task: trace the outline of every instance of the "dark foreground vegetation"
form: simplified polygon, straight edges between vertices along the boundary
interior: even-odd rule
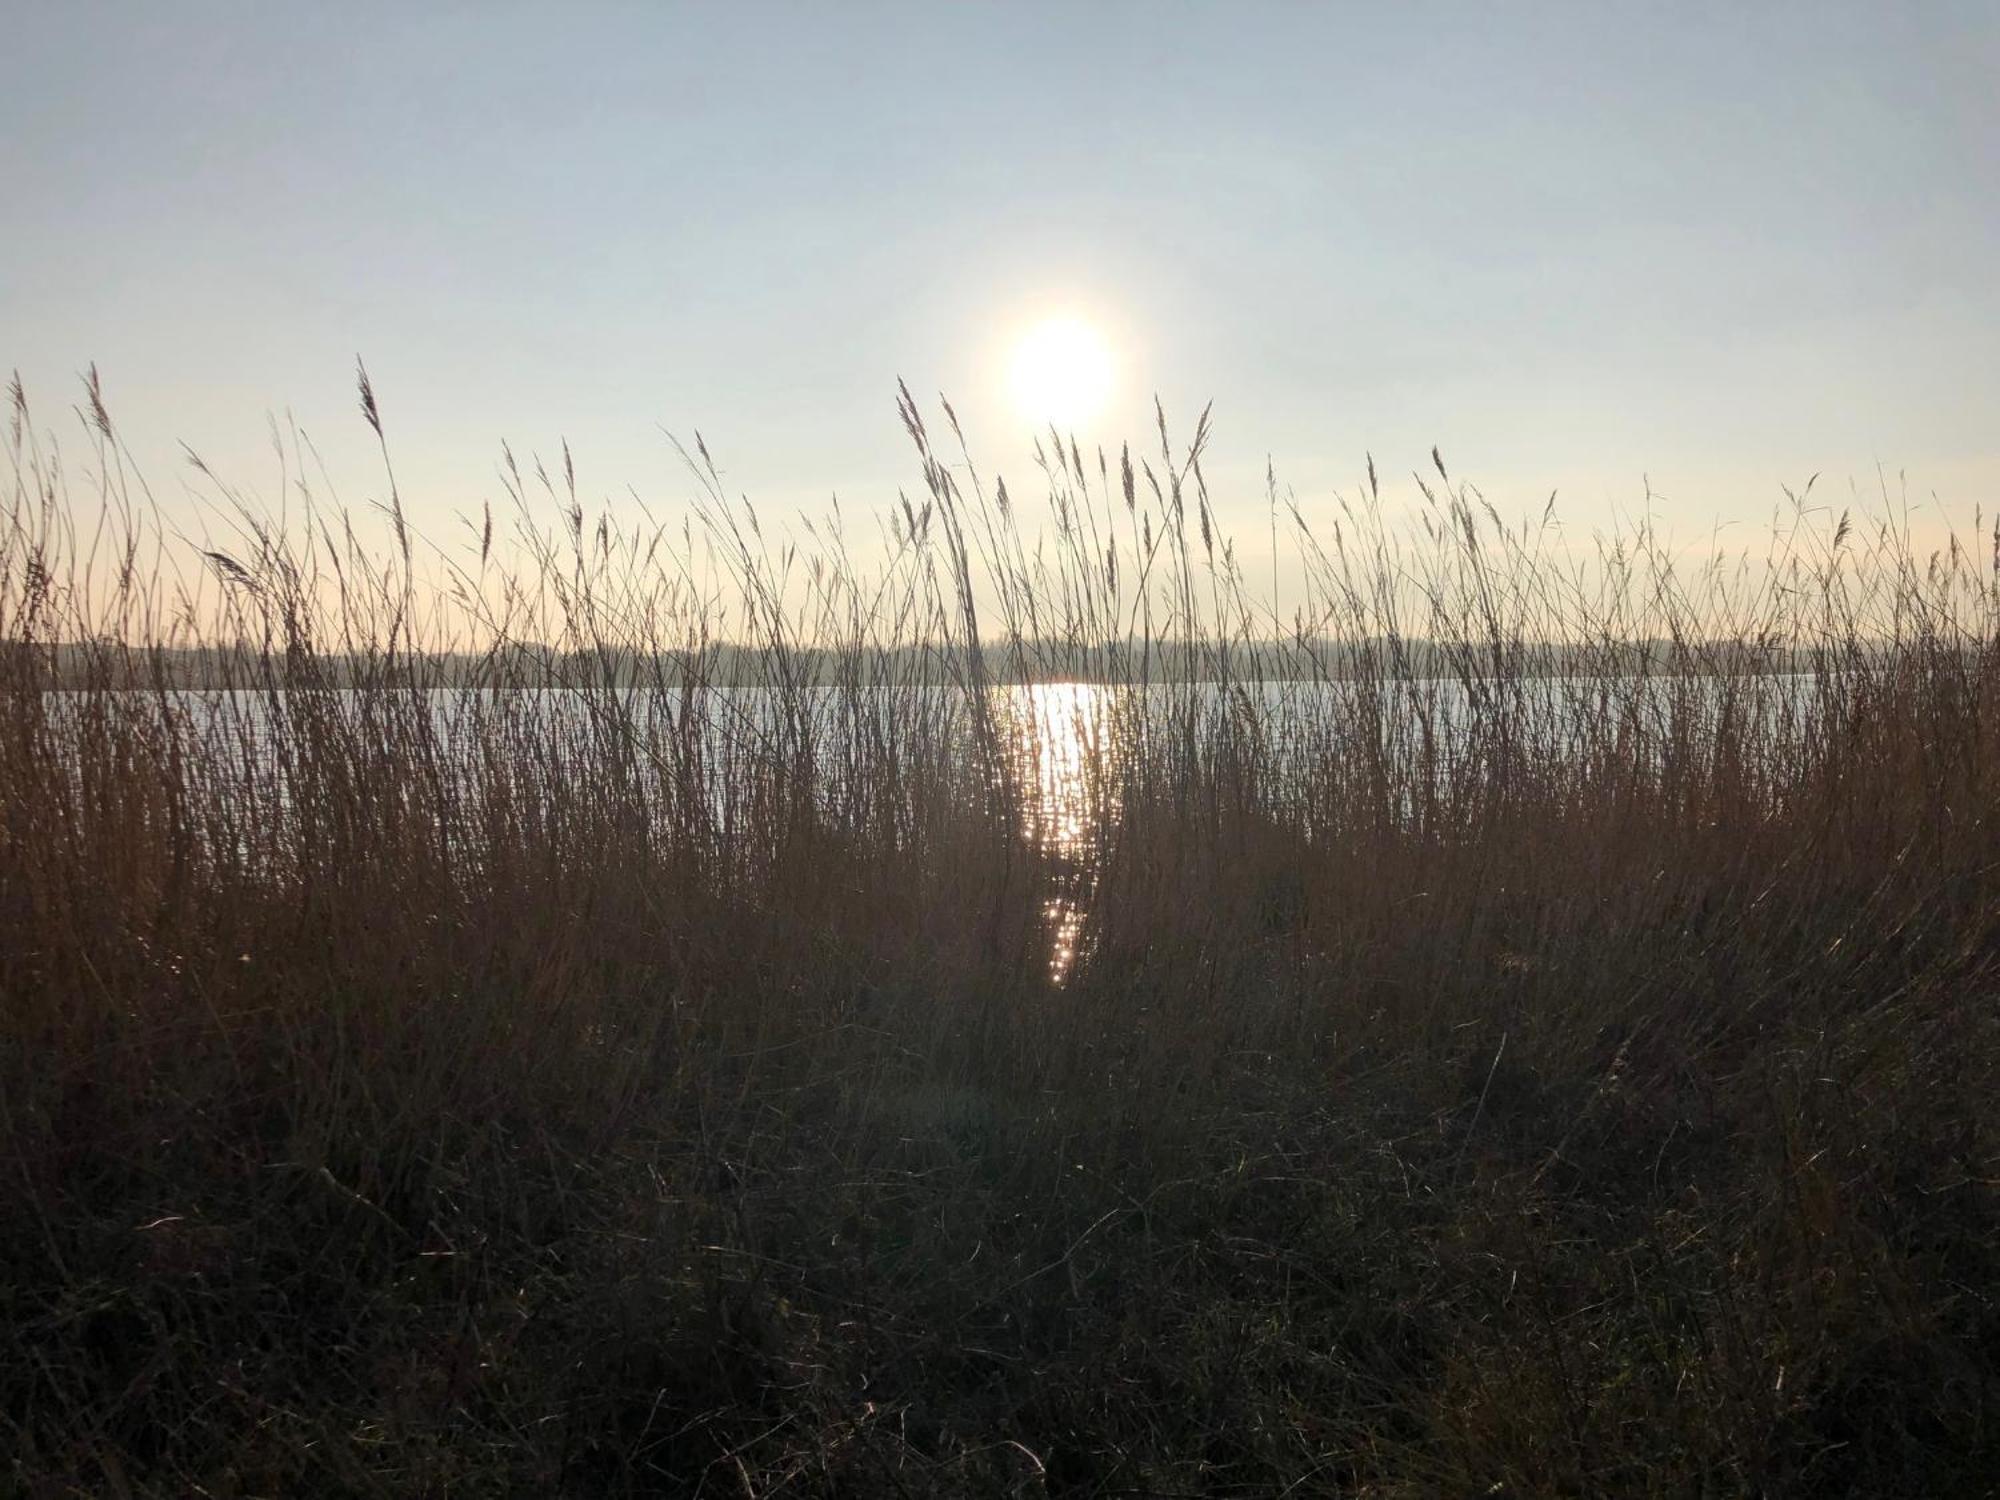
[[[66,481],[17,398],[12,498],[0,537],[0,1486],[22,1495],[1940,1495],[1994,1493],[2000,1468],[2000,1160],[1996,1160],[2000,607],[1987,541],[1928,556],[1893,513],[1864,522],[1799,506],[1759,556],[1679,565],[1645,532],[1580,554],[1545,517],[1510,528],[1435,463],[1399,533],[1367,490],[1287,521],[1310,581],[1296,619],[1265,613],[1214,531],[1197,447],[1128,461],[1048,445],[1044,542],[907,408],[926,488],[896,513],[885,561],[823,526],[793,555],[695,458],[694,526],[623,534],[585,510],[567,477],[509,479],[518,513],[443,556],[407,531],[390,479],[375,552],[290,477],[285,514],[235,503],[219,480],[201,544],[161,535],[93,389]],[[1300,662],[1280,690],[1242,684],[1248,644],[1348,642],[1337,681]],[[1049,641],[1129,691],[988,694],[988,675],[1033,683]],[[179,693],[164,664],[204,639],[235,696]],[[722,640],[762,672],[756,696],[712,680]],[[426,695],[445,651],[478,690]],[[1072,723],[1023,732],[1021,703],[1064,706]],[[1551,642],[1575,665],[1553,680],[1530,669]],[[652,691],[626,692],[611,660],[642,664]]]

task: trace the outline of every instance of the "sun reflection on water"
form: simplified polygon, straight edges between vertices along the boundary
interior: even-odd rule
[[[1068,682],[1025,685],[1001,690],[1002,722],[1008,727],[1024,837],[1042,858],[1049,890],[1042,907],[1049,946],[1049,978],[1059,986],[1070,977],[1086,944],[1089,903],[1096,890],[1103,840],[1113,821],[1121,729],[1112,688],[1096,684]]]

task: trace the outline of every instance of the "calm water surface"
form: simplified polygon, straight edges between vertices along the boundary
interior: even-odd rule
[[[546,757],[481,758],[478,774],[490,777],[588,775],[604,753],[631,750],[638,773],[697,763],[718,836],[727,840],[745,767],[806,757],[828,801],[857,793],[892,755],[965,758],[983,740],[993,746],[998,787],[1044,868],[1049,979],[1059,985],[1070,976],[1082,950],[1105,843],[1117,827],[1123,779],[1152,740],[1171,736],[1176,750],[1253,760],[1268,795],[1307,794],[1370,763],[1396,768],[1406,798],[1418,775],[1441,779],[1496,754],[1646,756],[1663,743],[1708,743],[1723,731],[1777,742],[1810,729],[1814,680],[1793,676],[1731,679],[1551,678],[1483,687],[1454,680],[1400,681],[1375,688],[1349,683],[1160,684],[1145,688],[1071,682],[989,688],[983,726],[967,693],[947,688],[809,689],[785,698],[767,688],[713,689],[692,701],[642,688],[610,696],[559,689],[437,690],[421,695],[334,693],[293,701],[255,692],[138,693],[125,711],[174,717],[179,740],[225,782],[260,786],[280,807],[290,798],[281,719],[302,713],[333,713],[360,753],[395,740],[383,716],[428,711],[440,746],[466,745],[469,763],[497,725],[511,745],[547,748]],[[87,699],[57,693],[49,699],[51,721],[87,734]]]

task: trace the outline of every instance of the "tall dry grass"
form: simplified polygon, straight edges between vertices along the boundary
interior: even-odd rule
[[[1648,528],[1579,549],[1548,513],[1512,526],[1433,455],[1400,525],[1377,490],[1309,509],[1270,489],[1304,570],[1293,615],[1256,591],[1214,522],[1200,424],[1185,445],[1091,456],[1051,433],[1034,514],[971,464],[953,416],[901,401],[923,485],[864,547],[835,515],[780,538],[693,448],[688,522],[623,531],[583,500],[571,465],[504,462],[506,497],[442,550],[409,527],[384,444],[380,532],[323,498],[307,446],[285,441],[285,503],[262,508],[209,475],[208,534],[175,534],[152,505],[92,378],[72,468],[14,399],[0,576],[0,1444],[20,1493],[1793,1494],[1990,1492],[1996,1467],[1995,840],[2000,533],[1921,554],[1896,506],[1862,518],[1794,500],[1758,556],[1682,558]]]

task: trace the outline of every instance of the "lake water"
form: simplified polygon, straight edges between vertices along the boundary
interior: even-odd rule
[[[643,803],[702,818],[724,848],[758,813],[751,800],[776,766],[836,815],[854,816],[861,798],[944,777],[966,796],[991,798],[1040,858],[1051,981],[1066,981],[1084,947],[1101,857],[1134,784],[1194,768],[1252,778],[1265,804],[1291,802],[1307,838],[1317,834],[1311,810],[1367,797],[1413,823],[1457,818],[1483,779],[1558,760],[1637,769],[1675,745],[1784,756],[1789,743],[1814,732],[1820,715],[1814,678],[1797,674],[1733,678],[1579,678],[1153,684],[1145,688],[1070,682],[988,688],[981,697],[943,686],[709,690],[690,696],[641,689],[585,692],[547,688],[356,693],[181,692],[48,697],[49,724],[58,739],[92,734],[91,713],[127,714],[177,746],[188,774],[211,777],[242,806],[244,819],[283,815],[297,770],[287,758],[295,726],[338,736],[356,761],[395,757],[417,732],[471,789],[499,780],[628,777],[655,791]]]

